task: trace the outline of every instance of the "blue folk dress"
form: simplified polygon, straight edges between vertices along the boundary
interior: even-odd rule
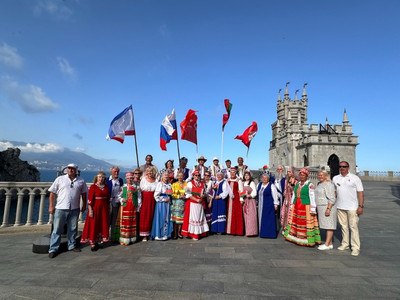
[[[227,223],[226,221],[227,207],[227,203],[226,201],[229,194],[228,189],[229,187],[225,180],[220,181],[222,182],[217,182],[218,187],[214,193],[212,204],[212,214],[211,231],[217,233],[226,233],[226,227]],[[216,199],[215,196],[221,196],[221,199]],[[225,191],[223,190],[225,185]]]
[[[156,188],[154,195],[156,202],[154,216],[152,225],[151,236],[151,240],[166,240],[171,237],[171,233],[173,229],[173,225],[170,219],[171,214],[170,213],[170,207],[171,197],[166,194],[167,190],[171,190],[171,183],[158,182]],[[166,202],[164,198],[169,197],[169,202]]]
[[[274,204],[274,198],[272,190],[275,186],[272,187],[272,184],[269,182],[266,187],[261,183],[258,184],[257,191],[258,213],[259,215],[259,236],[262,238],[277,238],[277,228],[275,211]]]

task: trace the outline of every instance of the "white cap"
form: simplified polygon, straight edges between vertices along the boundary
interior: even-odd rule
[[[71,163],[67,165],[67,168],[71,168],[78,169],[78,166],[76,164],[72,163]]]
[[[218,161],[220,160],[216,157],[215,158],[214,156],[213,161],[215,160],[219,160]]]

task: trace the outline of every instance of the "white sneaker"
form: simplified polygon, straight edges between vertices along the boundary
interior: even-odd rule
[[[330,248],[328,249],[333,249],[333,244],[332,244],[328,246]]]
[[[359,250],[352,250],[351,255],[354,256],[358,256],[360,252]]]
[[[331,246],[325,246],[327,245],[323,244],[319,246],[318,249],[319,250],[328,250],[333,249],[329,247]]]

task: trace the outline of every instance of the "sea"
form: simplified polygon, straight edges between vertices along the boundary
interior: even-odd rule
[[[57,177],[57,171],[55,170],[40,170],[39,169],[41,182],[53,182]],[[80,172],[79,176],[83,178],[87,183],[92,183],[94,179],[94,178],[98,171],[80,171]],[[109,175],[108,173],[107,176]]]
[[[57,177],[57,170],[39,170],[40,174],[41,182],[53,182]],[[11,201],[9,219],[8,223],[12,225],[15,223],[16,210],[17,206],[17,201],[16,197]],[[27,214],[29,202],[29,197],[25,197],[23,201],[22,206],[21,224],[24,225],[27,220]],[[37,223],[38,219],[40,202],[40,197],[36,197],[34,200],[33,211],[33,216],[32,220],[33,224]],[[98,171],[81,171],[80,176],[88,183],[92,183],[97,172]],[[5,198],[4,195],[1,195],[0,200],[0,225],[2,224],[4,215]],[[48,211],[49,201],[48,197],[45,198],[43,220],[46,224],[49,219],[49,215]],[[85,218],[85,215],[82,217]]]

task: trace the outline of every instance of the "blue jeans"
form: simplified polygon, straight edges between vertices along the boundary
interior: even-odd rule
[[[75,240],[77,232],[77,226],[80,208],[72,210],[66,210],[56,209],[55,211],[53,225],[53,231],[51,237],[49,253],[54,252],[58,252],[61,240],[61,235],[63,232],[64,225],[67,224],[68,250],[72,250],[75,246]]]

